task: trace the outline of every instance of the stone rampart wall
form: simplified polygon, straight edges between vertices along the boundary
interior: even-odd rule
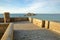
[[[50,21],[49,29],[58,33],[60,33],[60,23]]]
[[[10,18],[10,22],[15,22],[24,21],[28,21],[28,18],[26,17],[17,17],[13,18]],[[0,22],[4,22],[4,18],[0,18]]]
[[[1,38],[1,40],[13,40],[13,24],[11,22],[6,28],[4,33]],[[3,26],[5,27],[4,24]]]
[[[31,22],[37,26],[41,27],[39,28],[43,28],[43,27],[47,29],[49,29],[58,33],[60,33],[60,23],[59,22],[55,22],[46,20],[42,20],[34,18],[32,18],[30,16],[29,21]],[[33,19],[33,23],[31,20]]]

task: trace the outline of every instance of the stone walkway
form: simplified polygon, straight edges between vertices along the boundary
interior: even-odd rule
[[[41,29],[35,25],[31,24],[33,23],[25,22],[21,22],[17,23],[14,23],[14,40],[60,40],[60,35],[59,35],[54,32],[50,31],[46,29]]]

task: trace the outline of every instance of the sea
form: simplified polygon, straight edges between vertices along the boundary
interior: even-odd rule
[[[60,22],[60,14],[37,14],[33,16],[24,16],[27,14],[22,13],[24,14],[18,13],[20,14],[14,13],[16,14],[13,13],[9,15],[11,16],[9,17],[30,17],[39,19],[44,20],[53,21]],[[4,17],[3,14],[0,14],[0,18],[3,18]]]

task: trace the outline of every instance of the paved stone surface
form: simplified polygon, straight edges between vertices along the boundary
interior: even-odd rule
[[[14,40],[60,40],[60,35],[59,35],[56,33],[46,29],[40,29],[40,28],[36,26],[31,23],[27,22],[18,22],[20,23],[15,23],[14,26]]]

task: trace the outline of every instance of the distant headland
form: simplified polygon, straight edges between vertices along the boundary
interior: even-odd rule
[[[37,14],[32,13],[28,13],[23,16],[33,16]]]

